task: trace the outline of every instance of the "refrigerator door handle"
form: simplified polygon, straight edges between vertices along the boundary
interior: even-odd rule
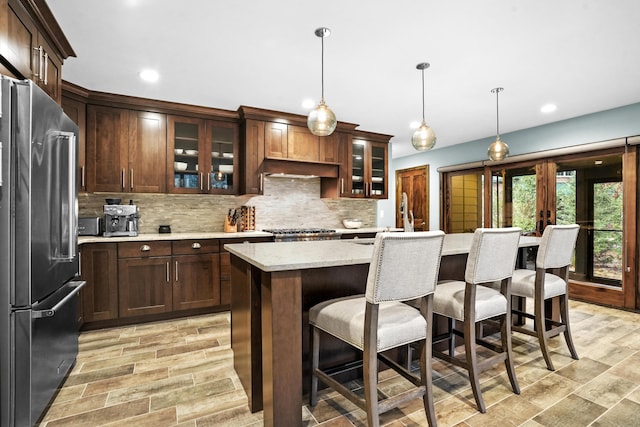
[[[60,310],[68,301],[72,299],[79,290],[86,285],[86,281],[72,281],[67,284],[73,289],[66,296],[52,307],[48,309],[42,310],[32,310],[32,318],[39,318],[52,317],[56,315],[56,312]]]
[[[3,160],[2,153],[3,145],[1,141],[0,142],[0,187],[4,186],[3,185],[3,184],[2,173],[3,175],[2,166],[2,158]],[[0,98],[0,102],[1,104],[1,100]],[[1,90],[0,92],[1,94]],[[0,116],[1,118],[1,114]]]
[[[73,262],[77,254],[77,223],[78,209],[76,196],[76,184],[77,186],[75,168],[68,168],[67,187],[66,192],[69,211],[66,217],[69,236],[68,241],[67,253],[62,256],[56,258],[60,261],[66,261]],[[64,140],[69,144],[68,155],[68,161],[70,165],[76,164],[76,138],[75,133],[58,131],[55,135],[60,139]]]

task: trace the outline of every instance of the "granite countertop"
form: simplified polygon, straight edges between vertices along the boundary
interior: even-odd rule
[[[180,233],[165,233],[167,234],[152,233],[140,234],[134,237],[122,236],[109,237],[99,236],[78,236],[78,244],[116,242],[141,241],[183,240],[200,239],[238,239],[258,237],[271,237],[273,234],[261,231],[230,232],[223,232],[202,232]],[[396,228],[370,228],[348,229],[336,229],[337,232],[343,234],[374,233],[385,231],[402,231],[402,229]]]
[[[360,239],[356,240],[344,239],[337,240],[290,242],[240,243],[225,244],[224,248],[232,254],[257,267],[263,271],[269,272],[361,264],[369,263],[373,252],[373,239]],[[462,234],[451,234],[445,235],[442,255],[444,256],[468,253],[473,235],[471,232]],[[520,240],[520,247],[537,246],[541,238],[523,236]]]
[[[135,237],[121,236],[108,237],[98,236],[78,236],[78,245],[89,243],[125,242],[135,241],[151,241],[174,240],[209,239],[238,239],[260,237],[269,237],[273,234],[259,231],[246,231],[244,232],[205,232],[183,233],[167,233],[163,234],[157,233],[139,234]]]

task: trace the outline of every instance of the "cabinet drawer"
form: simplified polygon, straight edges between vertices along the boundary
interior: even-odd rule
[[[142,241],[140,242],[126,242],[118,243],[118,258],[129,258],[136,257],[134,258],[158,256],[171,256],[171,241]]]
[[[191,240],[185,240],[173,241],[173,255],[190,255],[204,253],[215,253],[219,252],[219,241],[214,239],[195,239]]]

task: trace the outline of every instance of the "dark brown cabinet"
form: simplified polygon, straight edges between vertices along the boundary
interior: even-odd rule
[[[171,242],[127,242],[118,244],[118,271],[119,317],[141,316],[164,313],[172,310],[171,255]]]
[[[238,190],[238,180],[239,174],[237,168],[239,128],[236,123],[176,116],[168,116],[167,174],[167,187],[169,193],[188,193],[235,194]]]
[[[350,170],[352,171],[350,181],[351,197],[370,198],[376,198],[380,199],[388,197],[388,139],[391,137],[384,135],[380,135],[382,142],[373,139],[378,134],[366,134],[362,133],[354,136],[351,148]]]
[[[165,172],[166,168],[166,116],[162,114],[103,106],[87,105],[87,146],[86,150],[87,172],[87,192],[164,192],[166,188]]]
[[[78,176],[77,180],[78,184],[78,190],[81,192],[87,192],[86,169],[86,103],[72,98],[68,96],[63,95],[61,104],[65,113],[78,125]]]
[[[173,310],[181,310],[220,306],[220,266],[219,245],[217,240],[184,240],[173,242],[173,295]]]
[[[81,246],[80,277],[88,283],[82,288],[80,301],[84,323],[118,319],[118,286],[117,255],[117,243],[97,243]]]
[[[56,101],[61,103],[61,91],[62,77],[61,72],[63,61],[69,56],[75,56],[74,52],[58,26],[51,12],[44,1],[39,0],[31,1],[10,0],[0,3],[0,7],[4,19],[0,35],[0,52],[2,65],[18,77],[31,79]],[[44,28],[53,34],[48,34]]]

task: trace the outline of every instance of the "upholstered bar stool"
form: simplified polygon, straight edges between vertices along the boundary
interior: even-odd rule
[[[312,364],[310,403],[314,407],[317,401],[318,379],[343,395],[366,412],[369,426],[379,426],[379,415],[409,400],[422,397],[429,426],[437,426],[433,404],[431,363],[432,341],[432,299],[438,276],[444,233],[440,231],[427,232],[379,233],[376,237],[364,295],[334,299],[314,305],[309,312]],[[319,367],[319,356],[321,332],[332,335],[363,352],[364,399],[347,388]],[[378,357],[416,386],[402,393],[378,401]],[[420,374],[419,378],[397,363],[384,356],[382,352],[420,341]],[[419,311],[401,301],[421,299]]]
[[[449,332],[433,339],[437,342],[446,340],[450,343],[446,352],[435,351],[432,355],[467,370],[477,406],[480,412],[485,413],[486,409],[480,389],[479,378],[480,373],[499,362],[504,362],[514,394],[520,393],[514,367],[511,340],[511,279],[517,257],[521,228],[480,228],[475,231],[466,265],[464,281],[442,281],[438,283],[434,296],[434,313],[449,318]],[[477,335],[477,324],[488,319],[498,320],[500,325],[501,346],[486,341]],[[464,335],[465,357],[455,355],[454,339],[456,335]],[[497,354],[479,360],[476,350],[477,343],[492,350]],[[455,329],[455,320],[463,323],[463,331]],[[493,282],[501,282],[498,290],[490,287]]]
[[[526,269],[518,269],[514,271],[512,282],[512,295],[521,297],[532,298],[534,302],[534,310],[533,314],[514,309],[512,312],[533,320],[533,330],[525,325],[512,327],[513,331],[524,333],[538,338],[539,344],[548,369],[554,370],[547,342],[548,337],[563,333],[572,358],[577,360],[578,356],[571,337],[568,308],[568,274],[579,230],[577,223],[570,225],[549,225],[544,230],[537,254],[535,271]],[[545,312],[545,301],[555,297],[559,298],[560,321],[550,319]]]

